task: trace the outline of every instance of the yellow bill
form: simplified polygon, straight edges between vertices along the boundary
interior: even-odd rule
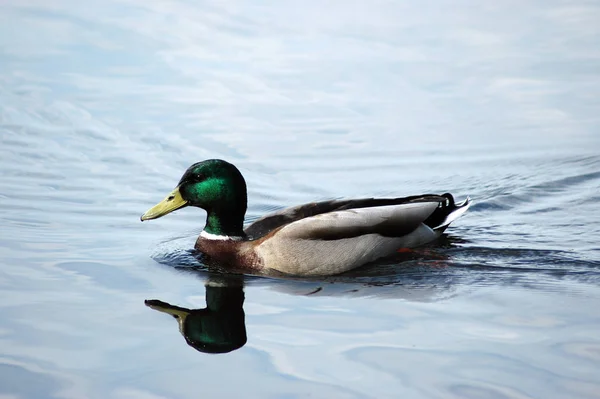
[[[144,213],[141,217],[141,221],[149,220],[158,218],[183,207],[187,205],[187,201],[183,199],[179,190],[179,187],[177,187],[164,199],[156,205]]]
[[[171,305],[165,302],[158,300],[146,300],[144,304],[154,310],[174,316],[178,321],[180,333],[185,336],[184,329],[186,319],[189,315],[190,311],[187,309]]]

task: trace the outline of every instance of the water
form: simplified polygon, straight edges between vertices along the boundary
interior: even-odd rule
[[[113,0],[97,3],[4,0],[0,12],[0,398],[150,398],[243,397],[600,398],[600,244],[600,115],[599,5],[585,1],[482,4],[464,1],[443,6],[438,2],[210,2]],[[341,276],[313,280],[223,276],[209,273],[190,249],[203,224],[204,212],[188,208],[151,223],[139,223],[139,215],[170,191],[189,164],[207,158],[225,158],[239,167],[249,183],[249,222],[266,212],[309,201],[341,197],[392,196],[451,191],[460,199],[469,194],[476,203],[437,245]],[[194,338],[186,343],[175,319],[145,305],[144,300],[185,313],[193,309],[184,328]],[[213,348],[229,353],[207,354],[199,351]]]

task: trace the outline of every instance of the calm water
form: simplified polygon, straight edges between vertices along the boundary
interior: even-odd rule
[[[600,398],[600,28],[600,5],[587,1],[475,2],[346,1],[222,2],[115,0],[87,3],[70,0],[3,0],[0,5],[0,398],[173,398],[224,397],[279,398],[310,397],[495,398]],[[249,185],[248,221],[275,209],[312,200],[369,195],[392,196],[451,191],[459,198],[470,194],[476,203],[439,243],[416,253],[330,279],[292,280],[210,275],[190,249],[204,222],[204,211],[189,208],[150,223],[139,223],[139,215],[171,190],[188,164],[208,158],[224,158],[239,166]],[[144,301],[188,315],[182,328],[193,338],[186,343],[175,319],[145,305]],[[225,354],[206,354],[196,349],[232,350]]]

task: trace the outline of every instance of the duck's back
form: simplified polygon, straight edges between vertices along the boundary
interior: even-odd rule
[[[245,232],[251,240],[262,237],[266,235],[270,232],[283,226],[302,219],[314,216],[337,211],[364,208],[371,208],[419,202],[434,202],[438,204],[447,202],[449,194],[440,195],[428,194],[423,195],[395,198],[369,198],[355,199],[331,200],[309,203],[283,209],[266,215],[258,219],[245,228]]]

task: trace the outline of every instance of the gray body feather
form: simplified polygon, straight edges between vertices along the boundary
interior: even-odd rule
[[[307,210],[302,207],[290,208],[268,216],[256,222],[255,232],[267,227],[280,229],[259,244],[255,249],[265,268],[296,275],[325,275],[341,273],[358,267],[382,257],[390,256],[401,248],[410,248],[425,244],[439,237],[448,224],[465,211],[469,204],[468,199],[457,206],[451,201],[452,208],[441,211],[448,198],[440,196],[423,196],[393,200],[400,203],[392,205],[383,205],[367,206],[340,210],[316,212],[321,209],[348,207],[343,201],[334,201],[305,205],[318,214],[305,216]],[[435,217],[433,228],[425,223]],[[376,200],[353,200],[360,205],[360,201],[378,201]],[[436,209],[441,215],[435,215]],[[251,225],[246,231],[252,231]]]

